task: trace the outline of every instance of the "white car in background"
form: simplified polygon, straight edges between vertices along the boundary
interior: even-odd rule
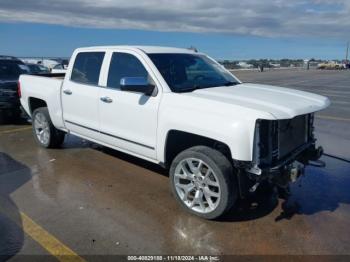
[[[67,70],[64,66],[63,64],[56,64],[56,65],[52,67],[51,72],[51,73],[55,74],[60,73],[60,74],[62,73],[66,73],[67,71]]]

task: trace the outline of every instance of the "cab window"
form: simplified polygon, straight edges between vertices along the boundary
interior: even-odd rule
[[[120,82],[121,78],[126,77],[143,77],[148,78],[148,72],[138,58],[131,54],[125,53],[121,53],[113,53],[111,60],[108,76],[107,87],[114,88],[120,88]]]
[[[98,85],[99,78],[102,64],[105,53],[103,52],[81,52],[76,56],[72,71],[71,80],[83,84]]]

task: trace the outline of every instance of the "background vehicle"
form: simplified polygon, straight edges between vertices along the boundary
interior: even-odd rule
[[[14,57],[8,56],[0,56],[0,118],[2,119],[7,117],[11,117],[15,119],[19,119],[21,112],[20,107],[20,103],[17,91],[17,84],[20,74],[29,74],[29,69],[23,62],[18,59]]]
[[[48,68],[42,65],[38,64],[25,64],[27,65],[29,69],[31,74],[49,74],[50,72]]]
[[[318,64],[317,68],[319,69],[334,70],[339,70],[346,69],[346,65],[344,64],[334,62],[330,62],[328,63],[324,63]]]
[[[322,154],[322,148],[316,148],[313,123],[314,112],[321,110],[329,105],[329,100],[325,97],[305,92],[265,85],[242,83],[222,66],[204,54],[186,49],[154,47],[110,46],[77,49],[73,54],[64,80],[35,76],[21,76],[21,104],[32,118],[34,139],[43,147],[57,147],[61,145],[67,132],[161,165],[169,170],[171,188],[178,202],[189,212],[208,219],[216,218],[230,209],[238,198],[255,191],[260,184],[266,181],[284,188],[302,174],[309,160],[317,160]]]
[[[66,73],[67,69],[65,68],[63,64],[58,64],[54,66],[53,66],[51,70],[51,73]]]

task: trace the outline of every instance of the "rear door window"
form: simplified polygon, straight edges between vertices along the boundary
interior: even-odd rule
[[[105,53],[103,52],[81,52],[76,56],[71,76],[71,80],[79,83],[93,85],[98,85],[101,68]]]

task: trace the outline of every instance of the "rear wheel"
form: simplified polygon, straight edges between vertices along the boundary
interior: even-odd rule
[[[236,201],[238,194],[237,186],[232,166],[228,159],[220,152],[214,149],[204,146],[197,146],[188,149],[180,153],[174,160],[170,169],[170,181],[172,190],[178,202],[189,212],[198,216],[208,219],[214,219],[220,216],[230,209]]]
[[[36,141],[40,145],[46,148],[53,148],[60,147],[64,140],[65,133],[55,128],[50,118],[48,110],[45,106],[41,108],[37,108],[33,113],[32,120],[33,133]]]

